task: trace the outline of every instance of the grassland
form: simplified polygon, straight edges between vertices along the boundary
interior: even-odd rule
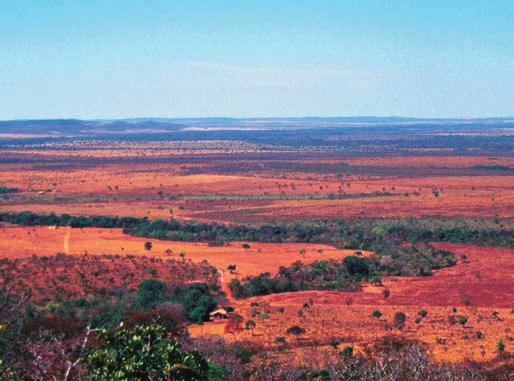
[[[74,220],[27,223],[4,217],[0,223],[0,272],[3,283],[16,279],[31,289],[36,312],[65,319],[76,319],[76,305],[64,315],[62,305],[84,297],[93,307],[96,299],[117,300],[131,319],[155,317],[154,310],[133,310],[141,282],[148,278],[165,282],[169,292],[200,283],[212,288],[204,292],[216,299],[219,307],[231,307],[242,320],[236,326],[230,318],[208,321],[207,310],[201,313],[202,324],[193,324],[191,307],[186,324],[191,340],[207,340],[208,335],[219,335],[228,346],[242,343],[257,350],[247,367],[263,364],[270,359],[282,364],[316,365],[351,347],[364,357],[378,341],[392,334],[427,346],[431,360],[459,364],[471,359],[491,369],[512,364],[514,279],[513,219],[514,215],[514,162],[509,135],[492,135],[469,128],[465,134],[447,138],[412,130],[400,139],[390,130],[348,130],[346,135],[330,129],[321,131],[317,139],[309,139],[309,132],[268,132],[262,135],[276,140],[271,144],[255,133],[208,131],[179,133],[180,139],[149,140],[143,136],[119,138],[0,136],[0,215],[9,217],[26,210],[38,214],[74,215]],[[305,264],[338,262],[357,255],[382,270],[354,280],[360,286],[354,289],[307,289],[235,299],[229,284],[268,273],[273,277],[299,261]],[[435,249],[451,253],[453,261],[421,271],[412,263],[418,263],[410,247],[432,245]],[[99,222],[89,223],[91,216],[127,217],[128,226]],[[397,324],[397,313],[405,314],[405,322]],[[506,344],[506,351],[499,353],[499,342]]]

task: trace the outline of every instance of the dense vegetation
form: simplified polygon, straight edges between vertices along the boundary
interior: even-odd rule
[[[399,247],[395,250],[385,250],[375,256],[367,258],[362,256],[347,256],[342,261],[330,260],[317,261],[311,264],[305,264],[298,261],[287,267],[281,267],[274,277],[267,273],[249,277],[241,281],[234,279],[229,283],[234,295],[238,298],[284,292],[298,291],[319,289],[352,291],[360,288],[359,281],[366,280],[379,283],[382,275],[413,275],[424,276],[431,275],[433,269],[441,268],[455,264],[455,259],[452,253],[444,250],[438,250],[428,245]]]
[[[0,194],[10,193],[14,193],[19,192],[19,190],[18,188],[8,187],[0,186]]]
[[[192,221],[164,220],[159,219],[151,221],[145,218],[97,216],[72,216],[67,214],[59,215],[52,214],[42,215],[28,212],[0,213],[0,221],[27,226],[47,225],[85,227],[123,228],[126,233],[143,237],[183,241],[211,241],[215,242],[234,241],[285,242],[306,242],[329,243],[337,246],[358,249],[373,249],[375,245],[387,242],[394,244],[407,241],[411,243],[436,241],[484,245],[514,247],[514,226],[510,220],[504,221],[496,219],[424,218],[414,219],[354,218],[291,224],[280,224],[272,223],[256,226],[211,224]]]
[[[15,278],[3,276],[0,293],[0,379],[63,379],[118,380],[148,379],[167,380],[172,373],[174,380],[205,380],[210,369],[209,362],[197,353],[182,351],[179,344],[168,337],[178,338],[186,335],[189,322],[202,322],[208,319],[210,312],[217,307],[218,297],[222,295],[217,284],[196,283],[180,286],[170,286],[154,278],[144,279],[133,293],[116,284],[117,294],[108,293],[94,298],[84,297],[73,300],[65,300],[59,295],[54,299],[32,300],[32,292]],[[70,369],[74,356],[82,357],[80,366]],[[89,336],[94,336],[91,347],[84,348]],[[152,377],[139,378],[144,374]]]
[[[103,331],[99,338],[100,344],[87,355],[88,375],[87,380],[103,380],[107,381],[116,380],[136,380],[141,379],[156,380],[199,381],[208,379],[209,369],[209,362],[197,351],[187,352],[183,351],[179,342],[169,339],[166,328],[154,323],[146,325],[138,325],[130,329],[121,326],[114,329]]]

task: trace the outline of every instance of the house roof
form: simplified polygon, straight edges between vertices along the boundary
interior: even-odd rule
[[[225,309],[221,308],[219,309],[218,309],[210,313],[210,316],[219,315],[227,315],[228,313]]]

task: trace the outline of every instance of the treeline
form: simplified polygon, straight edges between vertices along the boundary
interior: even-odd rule
[[[0,194],[10,193],[14,193],[19,192],[19,188],[9,187],[0,186]]]
[[[428,276],[432,274],[432,270],[454,265],[456,261],[454,255],[450,251],[436,249],[429,245],[418,245],[414,246],[399,247],[394,251],[382,250],[372,257],[354,256],[345,257],[342,261],[330,260],[322,260],[307,264],[298,261],[287,267],[280,267],[278,273],[273,277],[268,273],[248,277],[241,281],[233,279],[229,285],[235,297],[240,298],[276,293],[312,290],[334,290],[355,291],[360,289],[360,281],[364,280],[376,283],[381,282],[381,277],[386,275],[405,276]]]
[[[121,217],[101,216],[75,216],[67,214],[57,215],[53,213],[49,214],[38,214],[28,211],[24,211],[19,213],[0,213],[0,221],[25,226],[69,226],[78,228],[89,227],[116,228],[129,228],[149,223],[148,218]]]
[[[146,218],[98,216],[74,216],[66,214],[58,215],[53,214],[43,215],[27,212],[18,213],[0,213],[0,221],[27,226],[49,225],[83,227],[122,228],[125,233],[137,236],[180,241],[203,241],[221,243],[231,241],[284,242],[326,243],[340,247],[372,250],[387,243],[394,246],[404,242],[416,243],[423,242],[447,242],[497,246],[514,247],[514,225],[511,220],[503,221],[497,219],[425,218],[414,219],[354,218],[287,224],[270,223],[258,226],[228,225],[190,221],[164,220],[159,219],[150,221]]]

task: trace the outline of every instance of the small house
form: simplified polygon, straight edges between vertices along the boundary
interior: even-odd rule
[[[226,319],[228,316],[228,311],[222,308],[216,310],[211,312],[209,316],[213,319]]]

